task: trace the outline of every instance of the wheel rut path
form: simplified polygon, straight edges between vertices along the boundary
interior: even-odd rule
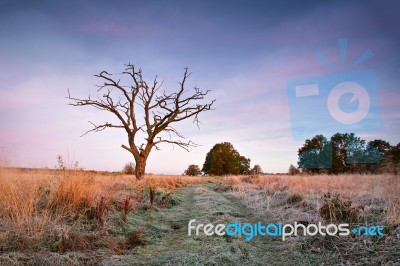
[[[263,218],[255,216],[250,208],[241,203],[240,199],[216,189],[216,185],[212,183],[205,183],[186,186],[178,190],[174,195],[179,198],[179,204],[171,208],[158,211],[150,211],[151,213],[146,219],[148,223],[145,227],[159,233],[157,237],[152,236],[152,240],[147,245],[135,247],[130,254],[114,257],[104,261],[101,265],[298,265],[302,262],[295,258],[289,247],[289,243],[283,242],[278,238],[273,238],[266,236],[257,236],[247,242],[244,236],[206,236],[201,230],[199,236],[195,235],[195,230],[192,230],[192,235],[188,235],[188,221],[195,219],[194,225],[211,223],[215,225],[220,223],[225,224],[234,222],[245,223],[256,223]]]

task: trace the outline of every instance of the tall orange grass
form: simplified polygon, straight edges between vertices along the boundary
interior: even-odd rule
[[[17,171],[13,170],[0,170],[0,216],[2,219],[3,230],[6,229],[10,230],[15,229],[21,230],[27,235],[32,236],[39,232],[43,232],[49,221],[49,214],[45,211],[40,211],[40,203],[41,197],[40,188],[44,185],[44,180],[35,178],[35,173],[31,176],[25,176],[17,175]]]
[[[123,208],[124,200],[132,196],[137,201],[132,204],[137,207],[140,203],[140,195],[149,188],[167,191],[173,191],[190,183],[197,183],[204,182],[204,178],[197,177],[159,176],[149,175],[140,181],[136,181],[134,176],[129,175],[101,174],[89,171],[61,169],[57,170],[25,170],[9,168],[0,168],[0,238],[5,239],[16,235],[25,237],[31,240],[40,239],[54,229],[67,228],[75,228],[79,230],[82,225],[90,214],[104,222],[104,217],[98,217],[104,215],[108,205],[114,204],[119,209]]]

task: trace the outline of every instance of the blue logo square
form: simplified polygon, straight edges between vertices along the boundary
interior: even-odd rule
[[[375,70],[360,70],[358,71],[345,72],[306,78],[295,78],[287,81],[287,91],[292,128],[293,138],[296,140],[303,140],[309,138],[317,134],[332,135],[338,132],[346,132],[359,133],[376,131],[380,129],[381,125],[376,75]]]

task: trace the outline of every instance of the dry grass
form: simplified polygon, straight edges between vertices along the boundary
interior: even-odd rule
[[[399,176],[389,175],[311,175],[299,175],[295,176],[287,175],[260,175],[252,177],[244,176],[229,176],[224,178],[224,183],[231,185],[234,187],[243,183],[244,182],[248,182],[254,184],[263,189],[279,190],[286,189],[293,192],[306,193],[321,193],[329,191],[331,192],[350,193],[366,192],[378,195],[384,194],[388,191],[393,189],[393,181],[397,179],[397,184]]]
[[[15,170],[11,171],[11,170],[6,171],[2,170],[0,173],[0,204],[0,216],[3,222],[1,223],[2,235],[13,232],[14,230],[20,232],[24,235],[30,237],[39,237],[42,235],[51,219],[49,213],[46,211],[42,211],[40,207],[42,195],[42,189],[45,180],[35,179],[36,173],[32,173],[32,176],[17,176]]]
[[[361,225],[381,225],[386,229],[383,237],[360,236],[356,237],[337,237],[309,236],[302,238],[292,238],[291,242],[294,248],[304,252],[312,252],[323,258],[338,258],[342,265],[398,265],[400,253],[400,175],[345,175],[335,176],[321,175],[309,176],[305,175],[291,176],[279,176],[268,175],[264,176],[245,177],[231,176],[226,177],[218,184],[220,189],[238,198],[256,213],[272,222],[281,221],[285,223],[299,222],[304,224],[321,222],[326,223],[349,223],[354,226]]]
[[[229,176],[224,178],[220,184],[220,188],[223,190],[233,189],[237,194],[244,194],[240,197],[254,198],[254,189],[265,192],[265,199],[253,199],[249,205],[254,206],[257,201],[261,200],[262,204],[257,205],[269,206],[272,199],[276,198],[283,194],[294,194],[303,195],[309,198],[320,199],[324,193],[338,194],[351,199],[355,205],[374,205],[374,202],[379,203],[384,202],[388,222],[394,224],[400,223],[400,176],[396,175],[341,175],[337,176],[327,175],[300,175],[294,176],[284,175],[280,176],[270,175],[263,175],[254,177],[242,176]]]
[[[115,254],[127,254],[131,248],[140,248],[166,229],[149,226],[141,220],[140,215],[153,219],[152,211],[147,212],[152,191],[155,208],[168,208],[181,200],[174,192],[187,184],[219,181],[219,189],[237,197],[257,214],[264,218],[266,214],[269,221],[281,221],[290,223],[295,221],[310,222],[349,218],[361,224],[385,224],[388,228],[384,239],[373,239],[369,238],[355,239],[310,237],[298,244],[300,248],[306,250],[314,250],[322,256],[333,254],[343,256],[343,260],[356,265],[357,259],[352,253],[367,257],[364,252],[382,252],[388,261],[393,261],[391,257],[399,255],[398,242],[400,238],[400,199],[399,176],[385,175],[301,176],[276,176],[270,175],[252,176],[233,176],[221,178],[156,175],[147,175],[142,181],[136,181],[132,175],[104,174],[95,172],[74,170],[21,170],[9,168],[0,168],[0,253],[10,254],[17,251],[23,252],[28,251],[54,253],[97,251],[99,256],[109,257]],[[337,205],[345,208],[340,212],[336,212]],[[332,197],[323,197],[326,192],[331,192]],[[8,255],[3,258],[12,258]]]
[[[153,188],[153,189],[157,189],[165,191],[174,191],[179,188],[187,185],[188,184],[203,183],[209,180],[209,179],[204,177],[190,176],[181,176],[159,175],[147,175],[139,182],[141,183],[145,186],[149,186]]]
[[[100,241],[104,234],[102,229],[107,221],[107,212],[111,210],[121,213],[121,218],[126,217],[129,211],[139,207],[143,204],[141,196],[150,187],[164,191],[173,191],[190,183],[204,182],[205,178],[195,177],[157,176],[146,176],[142,181],[136,181],[134,176],[128,175],[104,174],[79,170],[26,170],[7,168],[1,168],[0,173],[0,251],[31,250],[44,250],[59,251],[84,249],[106,245]]]

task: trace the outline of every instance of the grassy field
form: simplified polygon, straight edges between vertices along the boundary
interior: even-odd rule
[[[388,175],[352,175],[330,176],[326,175],[306,176],[286,176],[232,177],[225,177],[219,185],[220,190],[240,199],[256,215],[267,217],[269,221],[281,221],[288,223],[300,222],[304,224],[321,222],[325,224],[334,223],[348,223],[352,225],[382,225],[385,229],[385,235],[381,237],[376,236],[344,237],[315,236],[297,237],[289,239],[293,244],[294,251],[303,250],[303,254],[310,253],[318,255],[318,265],[324,264],[345,265],[400,265],[400,176]]]
[[[149,175],[139,182],[134,180],[133,176],[76,170],[26,170],[5,168],[0,170],[0,265],[235,265],[384,265],[400,265],[400,176],[387,175],[295,176],[260,175],[256,176],[201,177]],[[250,223],[261,221],[290,223],[294,222],[311,223],[315,222],[332,223],[347,222],[353,224],[384,225],[385,235],[381,237],[362,236],[358,237],[331,237],[313,236],[290,237],[286,242],[276,238],[257,237],[247,242],[243,237],[199,236],[187,236],[187,224],[192,218],[202,223],[227,223],[235,221]]]

